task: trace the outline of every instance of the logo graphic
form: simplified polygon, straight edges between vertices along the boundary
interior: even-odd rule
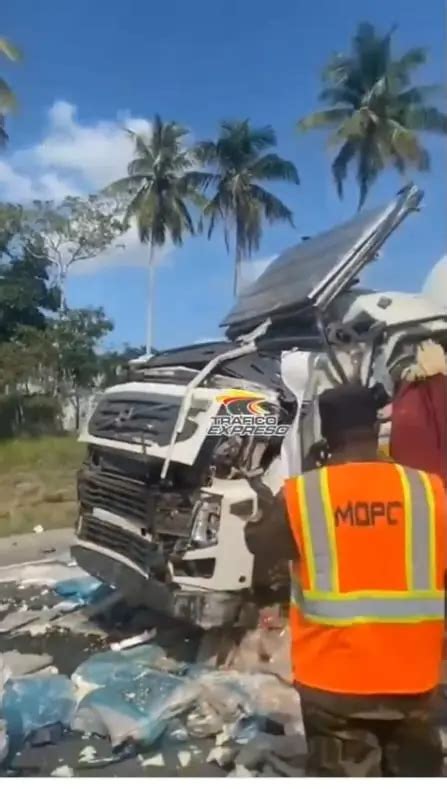
[[[132,418],[134,411],[134,407],[130,406],[125,408],[121,410],[117,417],[115,417],[114,422],[115,427],[121,427],[124,423],[128,421]]]
[[[281,425],[279,421],[279,408],[276,402],[259,392],[235,389],[226,391],[217,397],[217,401],[221,406],[217,415],[212,418],[212,423],[207,434],[217,436],[275,436],[273,435],[284,436],[288,429],[289,425]]]

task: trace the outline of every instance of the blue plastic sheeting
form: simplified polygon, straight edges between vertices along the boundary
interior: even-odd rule
[[[110,687],[119,686],[131,691],[133,682],[148,673],[153,669],[161,669],[166,659],[166,653],[161,647],[155,644],[142,645],[123,651],[110,651],[97,654],[90,657],[77,668],[74,674],[74,679],[92,686],[101,687],[105,686]],[[178,670],[182,668],[181,663]]]
[[[92,731],[105,730],[114,747],[130,740],[137,741],[144,745],[149,745],[156,741],[164,731],[170,719],[190,706],[195,696],[194,692],[188,694],[188,688],[192,683],[181,676],[159,670],[156,666],[161,666],[166,659],[165,650],[154,644],[135,647],[124,652],[108,652],[94,655],[78,667],[73,678],[78,687],[93,688],[82,700],[77,710],[77,720],[92,721]]]
[[[185,679],[155,671],[134,680],[132,686],[117,685],[100,688],[89,693],[80,703],[78,714],[87,709],[96,715],[103,724],[114,748],[131,741],[146,746],[153,744],[164,732],[171,718],[182,712],[190,705],[191,699],[184,692]]]
[[[262,732],[271,713],[280,712],[291,720],[299,718],[299,702],[295,689],[286,687],[275,677],[258,674],[241,674],[235,671],[222,671],[184,664],[172,665],[162,648],[154,643],[135,647],[124,652],[109,651],[92,656],[78,667],[71,680],[63,676],[33,677],[6,680],[0,707],[0,717],[6,720],[4,749],[10,741],[10,753],[14,753],[27,737],[39,729],[57,724],[61,727],[107,738],[116,749],[129,744],[147,748],[166,735],[166,741],[184,741],[189,737],[211,737],[222,731],[236,744],[243,745],[254,739]]]
[[[61,597],[79,605],[86,605],[98,602],[108,596],[112,592],[111,588],[94,578],[89,576],[86,577],[82,576],[77,578],[61,581],[55,584],[53,588],[54,592]]]
[[[69,728],[76,706],[73,682],[66,677],[57,675],[45,677],[29,677],[9,680],[5,683],[0,708],[0,716],[6,721],[9,740],[12,750],[16,750],[32,732],[44,727],[59,723],[65,728]]]

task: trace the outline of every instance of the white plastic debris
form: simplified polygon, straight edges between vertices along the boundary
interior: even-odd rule
[[[188,766],[191,763],[192,755],[191,751],[187,750],[179,750],[177,756],[180,763],[180,764],[183,768]]]
[[[152,629],[150,632],[146,630],[142,633],[135,636],[124,639],[122,641],[113,643],[110,645],[111,651],[120,651],[125,650],[138,645],[146,643],[154,638],[156,634],[156,629]]]
[[[140,757],[139,760],[142,766],[145,767],[151,766],[152,767],[156,766],[157,767],[161,767],[165,766],[164,758],[162,753],[157,753],[147,758]]]
[[[45,561],[26,564],[12,565],[0,568],[0,583],[16,583],[21,590],[30,586],[36,586],[51,587],[58,582],[83,577],[90,577],[79,567],[73,568],[62,562],[58,561]]]
[[[79,763],[89,763],[95,761],[97,753],[96,749],[93,746],[87,745],[80,751],[79,756]]]
[[[59,766],[52,771],[51,776],[63,778],[68,777],[73,777],[74,773],[73,769],[68,765],[64,764],[64,765]]]
[[[212,748],[207,757],[207,763],[216,763],[219,767],[224,767],[232,762],[234,758],[235,751],[232,747],[228,746],[216,746]]]
[[[44,532],[44,528],[42,525],[38,524],[33,528],[33,532],[37,534],[40,534]]]

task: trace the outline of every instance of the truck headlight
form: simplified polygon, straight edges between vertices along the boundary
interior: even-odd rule
[[[206,547],[216,545],[217,541],[220,522],[221,507],[219,498],[211,497],[198,501],[193,510],[192,520],[191,541],[195,547]]]

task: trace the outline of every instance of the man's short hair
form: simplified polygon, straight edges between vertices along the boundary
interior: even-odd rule
[[[319,409],[322,435],[329,443],[333,443],[335,438],[339,437],[348,432],[368,430],[373,431],[377,423],[377,400],[374,391],[360,384],[352,383],[337,386],[322,393],[319,398]]]

